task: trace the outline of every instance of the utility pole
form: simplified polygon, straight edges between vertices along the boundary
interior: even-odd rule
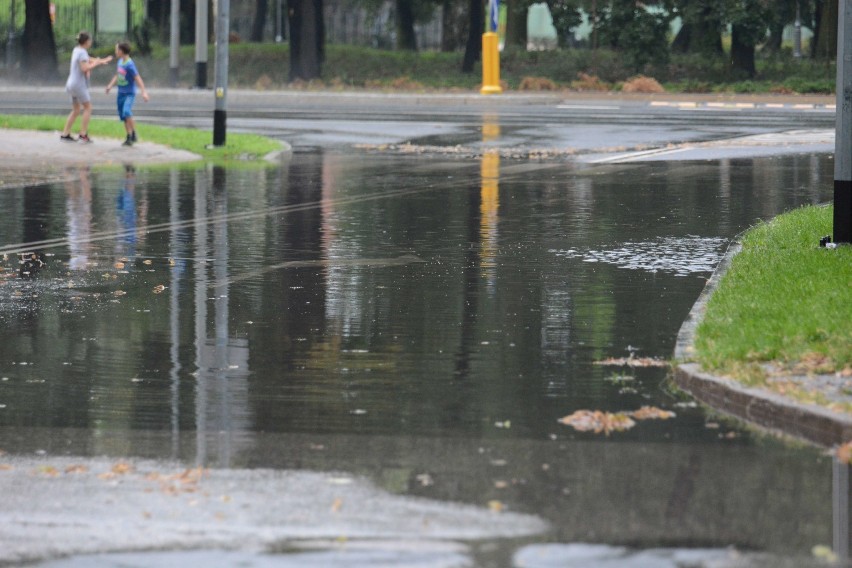
[[[180,35],[180,28],[179,24],[180,16],[180,4],[179,0],[171,0],[170,13],[170,87],[177,87],[179,80],[179,57]]]
[[[195,87],[199,89],[207,89],[207,84],[208,41],[208,10],[209,0],[196,0],[195,42],[196,83]]]
[[[838,41],[836,93],[836,119],[834,197],[833,234],[835,243],[852,243],[852,0],[839,0],[838,25]]]
[[[230,0],[218,0],[215,45],[215,102],[213,136],[213,146],[224,146],[226,138],[226,119],[229,45],[229,9]]]

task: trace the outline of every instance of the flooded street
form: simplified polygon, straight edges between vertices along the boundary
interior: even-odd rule
[[[269,168],[202,166],[72,170],[65,181],[0,191],[0,324],[0,451],[0,463],[32,459],[69,466],[76,458],[161,460],[219,471],[302,471],[363,478],[387,494],[474,507],[491,519],[517,513],[516,532],[498,527],[470,536],[474,543],[458,549],[450,528],[439,536],[451,543],[425,550],[418,566],[681,566],[690,559],[663,549],[701,548],[700,561],[731,557],[728,547],[786,557],[809,557],[814,546],[832,544],[832,465],[821,452],[764,437],[704,411],[670,385],[662,361],[671,357],[678,329],[732,238],[759,220],[831,197],[833,161],[824,154],[694,161],[590,165],[567,160],[536,162],[485,155],[480,158],[306,149]],[[667,420],[637,420],[633,428],[607,433],[580,432],[557,421],[577,411],[634,412],[647,405],[676,414]],[[362,549],[335,561],[328,549],[297,553],[277,548],[296,565],[395,565],[400,556]],[[357,535],[357,514],[345,525],[307,536],[403,539],[380,528]],[[324,496],[323,510],[347,511],[346,487]],[[203,561],[140,555],[142,566]],[[234,561],[262,567],[270,559],[236,551]],[[198,547],[239,549],[231,540],[212,537]],[[302,538],[297,530],[271,539]],[[618,357],[644,364],[616,365]]]

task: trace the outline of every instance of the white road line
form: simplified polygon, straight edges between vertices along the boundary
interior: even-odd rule
[[[558,109],[585,110],[617,110],[622,107],[616,106],[605,106],[601,105],[597,106],[593,105],[570,105],[564,104],[562,105],[556,105]]]

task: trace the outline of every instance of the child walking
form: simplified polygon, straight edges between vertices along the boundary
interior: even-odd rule
[[[91,99],[89,91],[89,76],[92,69],[112,61],[112,55],[105,58],[90,57],[87,50],[92,46],[91,36],[86,32],[80,32],[77,37],[77,45],[73,50],[71,59],[69,75],[66,84],[66,89],[72,100],[72,109],[67,119],[60,139],[64,142],[72,142],[76,141],[70,133],[75,121],[82,111],[79,141],[86,143],[92,142],[88,135],[88,127],[92,112]]]
[[[127,42],[121,42],[115,45],[115,55],[118,60],[117,67],[117,72],[105,89],[108,95],[113,86],[118,85],[117,104],[118,116],[124,123],[127,137],[123,145],[130,146],[137,141],[137,137],[132,110],[138,86],[144,101],[148,102],[149,98],[143,80],[130,56],[131,48]]]

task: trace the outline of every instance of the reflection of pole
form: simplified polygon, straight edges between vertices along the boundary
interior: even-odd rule
[[[195,87],[199,89],[207,89],[208,35],[208,6],[209,0],[196,0],[195,42],[195,55],[196,77]]]
[[[852,0],[840,0],[840,7],[838,21],[838,40],[836,94],[836,124],[833,227],[834,242],[852,243]]]
[[[845,565],[850,557],[850,485],[849,465],[845,464],[834,458],[832,466],[833,470],[832,483],[833,489],[832,493],[833,523],[833,549],[838,561]]]
[[[228,328],[229,310],[228,287],[226,283],[228,278],[228,224],[224,219],[213,226],[214,281],[220,285],[215,290],[214,308],[216,384],[219,401],[219,407],[217,425],[220,439],[218,457],[220,466],[229,466],[231,462],[231,453],[230,444],[233,428],[231,417],[231,401],[228,374],[230,364],[229,357],[229,339]],[[220,166],[213,166],[212,185],[214,204],[214,215],[219,218],[227,216],[227,192],[225,180],[225,169]]]
[[[170,86],[176,87],[179,80],[179,51],[180,29],[179,25],[180,13],[180,0],[171,0],[170,21]]]
[[[498,151],[486,148],[481,159],[481,192],[480,215],[480,267],[489,290],[493,291],[496,284],[496,263],[495,258],[497,250],[498,232],[499,186],[499,178],[500,156]],[[483,142],[487,142],[498,139],[500,135],[500,126],[495,117],[486,117],[482,128]]]
[[[207,194],[206,171],[198,171],[196,175],[195,196],[194,200],[195,206],[195,311],[196,388],[195,404],[196,408],[196,437],[197,466],[206,466],[207,456],[206,448],[207,412],[207,376],[208,372],[204,355],[206,346],[207,336],[206,322],[207,316],[207,235],[207,226],[205,222],[207,215]]]
[[[178,459],[180,447],[179,443],[180,425],[179,414],[180,360],[179,356],[180,334],[180,315],[179,292],[180,278],[179,271],[176,266],[171,266],[170,293],[170,349],[171,369],[170,373],[171,385],[171,418],[172,440],[172,459]],[[173,168],[170,173],[169,196],[171,230],[170,235],[169,251],[173,258],[178,256],[179,238],[177,226],[179,220],[179,169]]]
[[[228,71],[229,29],[229,8],[230,0],[218,0],[216,33],[215,64],[215,102],[213,136],[213,146],[224,146],[226,139],[226,118]]]

